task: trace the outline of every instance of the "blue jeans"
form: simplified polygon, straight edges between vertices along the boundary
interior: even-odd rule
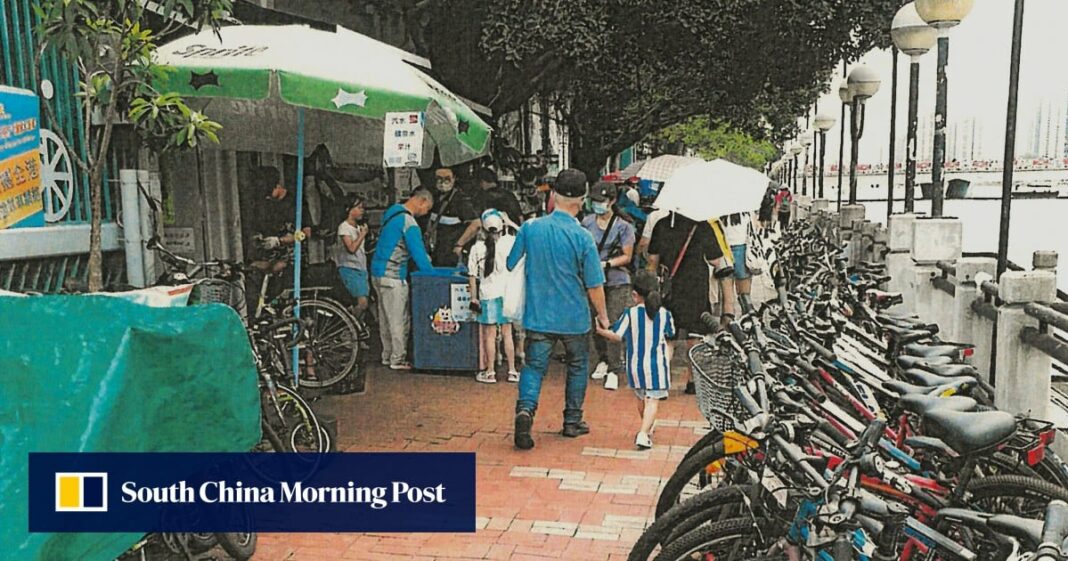
[[[527,331],[526,364],[521,373],[518,390],[519,396],[515,411],[528,411],[533,415],[537,408],[543,379],[548,370],[552,349],[557,340],[565,346],[567,373],[565,395],[564,424],[574,424],[582,421],[582,411],[587,385],[589,349],[588,334],[574,335],[551,334],[531,331]]]

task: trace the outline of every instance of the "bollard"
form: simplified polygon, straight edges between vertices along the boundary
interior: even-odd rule
[[[953,331],[943,335],[943,339],[972,344],[976,347],[970,363],[977,368],[984,379],[989,381],[989,369],[994,323],[975,313],[972,309],[972,302],[983,297],[975,281],[976,274],[985,273],[992,278],[995,274],[997,262],[995,258],[975,257],[965,257],[956,261],[955,281],[956,291],[953,301]]]
[[[1038,327],[1039,321],[1025,313],[1024,304],[1032,302],[1050,303],[1056,299],[1056,274],[1054,270],[1047,268],[1031,271],[1007,271],[998,280],[998,295],[1003,303],[998,309],[996,353],[997,372],[995,390],[995,405],[1010,412],[1019,413],[1050,421],[1051,380],[1052,359],[1044,353],[1025,344],[1019,337],[1024,327]]]
[[[886,289],[893,292],[905,292],[906,282],[906,271],[912,264],[911,256],[913,225],[917,215],[911,214],[891,215],[887,229],[887,243],[889,252],[886,256],[887,274],[891,277]],[[910,294],[906,293],[900,309],[909,313],[914,310],[913,299]]]
[[[830,208],[830,201],[823,199],[819,199],[812,202],[812,208],[813,212],[818,214],[822,212],[827,212]]]
[[[957,261],[962,255],[962,225],[959,220],[952,218],[939,218],[933,219],[921,218],[913,221],[912,247],[910,253],[912,262],[910,274],[906,268],[906,278],[911,281],[906,290],[914,299],[914,306],[911,310],[927,321],[937,323],[941,330],[953,331],[952,297],[936,288],[930,281],[935,276],[941,274],[935,266],[938,261]]]

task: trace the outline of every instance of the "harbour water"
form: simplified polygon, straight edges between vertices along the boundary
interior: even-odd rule
[[[1009,260],[1030,269],[1032,253],[1037,250],[1055,250],[1062,257],[1058,282],[1060,290],[1068,291],[1068,189],[1062,187],[1060,198],[1038,199],[1013,198],[1010,229]],[[996,252],[998,245],[1000,210],[1001,178],[1001,173],[952,173],[946,179],[961,178],[972,182],[968,199],[949,199],[945,200],[944,215],[960,218],[963,222],[963,248],[965,252]],[[876,222],[885,223],[887,211],[886,198],[886,175],[858,177],[858,201],[867,207],[866,218]],[[1068,170],[1049,171],[1024,171],[1015,173],[1014,183],[1051,183],[1055,188],[1061,180],[1068,180]],[[897,174],[896,178],[894,213],[904,211],[903,175]],[[837,195],[837,176],[825,178],[825,197],[835,202]],[[930,200],[920,199],[918,187],[915,211],[921,214],[929,214]],[[930,181],[929,176],[919,176],[916,184]],[[848,187],[844,188],[843,203],[848,200]],[[847,176],[842,183],[848,185]],[[809,177],[810,194],[812,185]]]

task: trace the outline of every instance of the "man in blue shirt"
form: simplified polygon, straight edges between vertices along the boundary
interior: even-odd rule
[[[560,172],[553,186],[555,209],[552,214],[525,223],[520,229],[506,265],[512,271],[525,256],[525,296],[523,326],[527,333],[526,365],[521,374],[515,420],[515,447],[528,450],[534,446],[531,431],[544,376],[547,372],[552,348],[557,341],[565,347],[567,368],[563,436],[576,437],[589,433],[589,427],[582,419],[582,409],[586,391],[588,367],[588,334],[591,329],[590,301],[596,313],[596,320],[601,327],[608,327],[604,290],[605,276],[593,237],[576,219],[587,193],[585,173],[570,169]]]
[[[428,270],[433,268],[424,244],[421,230],[415,219],[428,214],[433,206],[433,196],[426,188],[418,188],[404,204],[395,204],[386,210],[383,216],[379,237],[370,267],[371,278],[377,294],[381,341],[383,346],[382,364],[394,370],[410,370],[411,366],[407,359],[407,342],[410,330],[408,271],[409,261],[414,261],[417,270]]]

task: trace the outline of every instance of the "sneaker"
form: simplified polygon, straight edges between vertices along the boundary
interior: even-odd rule
[[[638,432],[635,441],[636,446],[640,449],[646,450],[647,449],[651,449],[653,445],[650,435],[644,432]]]
[[[613,372],[609,372],[605,378],[604,387],[607,390],[617,390],[619,386],[619,382],[617,374]]]
[[[566,437],[573,438],[588,434],[590,431],[588,424],[584,421],[580,421],[577,423],[569,423],[565,424],[561,434]]]
[[[507,381],[513,383],[518,383],[520,379],[520,372],[516,371],[510,371],[508,375]]]
[[[688,382],[685,389],[685,394],[691,395],[695,395],[696,394],[696,390],[694,382]]]
[[[395,364],[390,364],[389,369],[396,371],[409,371],[413,368],[411,364],[407,362]]]
[[[389,367],[391,363],[390,363],[389,359],[383,359],[380,361],[383,366]]]
[[[534,442],[531,436],[531,432],[533,421],[533,415],[528,411],[523,410],[516,414],[514,422],[515,429],[514,436],[514,444],[516,448],[523,450],[528,450],[534,447]]]
[[[483,383],[492,384],[496,382],[495,372],[491,371],[484,371],[476,374],[476,381]]]
[[[598,363],[594,370],[591,374],[591,378],[598,380],[605,378],[608,373],[608,365],[603,361]]]

